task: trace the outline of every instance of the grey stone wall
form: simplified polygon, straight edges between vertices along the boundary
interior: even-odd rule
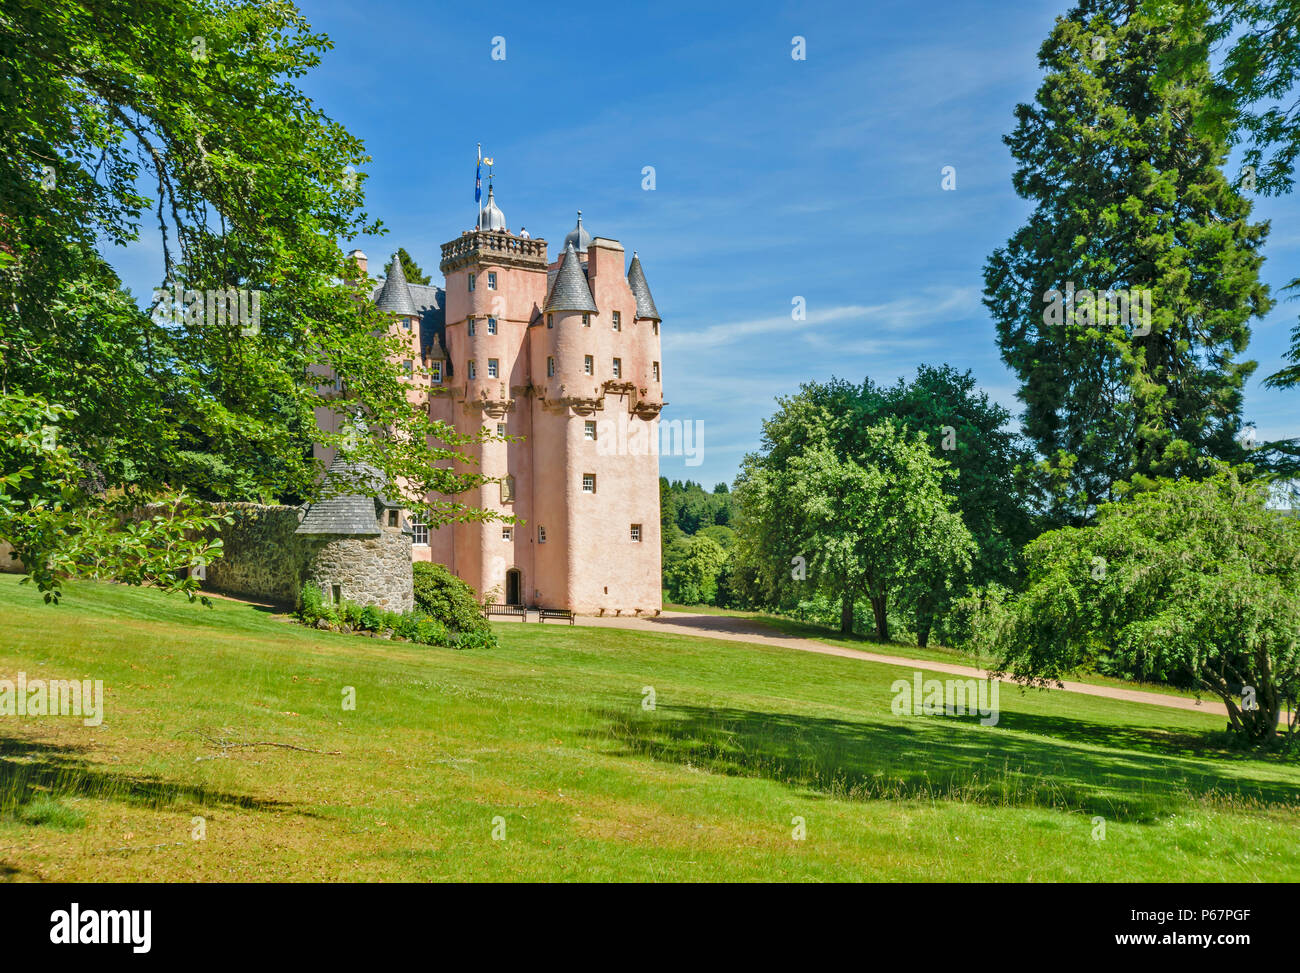
[[[215,504],[218,511],[232,514],[234,522],[219,531],[223,546],[222,557],[207,566],[203,588],[289,606],[296,606],[299,598],[306,550],[294,532],[302,518],[302,507],[270,506],[247,503]]]
[[[407,611],[413,608],[413,578],[410,535],[396,528],[384,528],[379,537],[363,537],[330,535],[302,538],[313,542],[306,558],[304,580],[316,583],[329,599],[334,585],[339,585],[343,597],[362,605],[374,604],[391,611]]]

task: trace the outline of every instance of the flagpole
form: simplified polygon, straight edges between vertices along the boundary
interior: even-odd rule
[[[481,152],[481,142],[478,142],[477,153],[478,158],[476,172],[476,200],[478,211],[478,215],[475,228],[476,233],[481,226],[482,220],[482,211],[481,192],[479,185],[482,155]]]

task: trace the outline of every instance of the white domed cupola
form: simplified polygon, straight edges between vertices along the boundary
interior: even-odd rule
[[[578,254],[586,254],[592,238],[582,224],[581,210],[577,210],[577,223],[574,229],[567,234],[562,245],[565,250],[571,244]]]
[[[478,230],[501,231],[506,230],[506,222],[503,212],[495,203],[493,187],[489,183],[489,192],[487,201],[479,213]]]

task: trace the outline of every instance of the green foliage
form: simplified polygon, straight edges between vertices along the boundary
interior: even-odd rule
[[[1087,524],[1099,503],[1117,500],[1116,484],[1165,476],[1202,476],[1201,457],[1242,463],[1249,452],[1239,440],[1243,388],[1256,363],[1237,359],[1248,347],[1250,318],[1265,314],[1273,303],[1259,276],[1267,224],[1250,222],[1251,204],[1225,176],[1226,140],[1192,123],[1204,107],[1211,76],[1204,56],[1185,64],[1180,84],[1161,83],[1152,66],[1205,28],[1206,5],[1191,4],[1181,34],[1133,1],[1085,2],[1057,20],[1038,56],[1046,75],[1034,102],[1016,107],[1017,128],[1006,140],[1017,163],[1015,191],[1036,206],[1023,227],[987,261],[984,300],[994,318],[1002,357],[1019,377],[1025,432],[1042,458],[1039,482],[1049,493],[1056,523]],[[1148,322],[1099,321],[1096,310],[1108,290],[1151,294],[1150,334],[1142,334]],[[1065,290],[1074,287],[1076,323],[1044,318],[1049,292]]]
[[[747,455],[735,491],[742,512],[737,553],[752,566],[764,600],[773,605],[808,599],[816,590],[841,602],[841,631],[852,630],[854,604],[860,596],[870,600],[878,639],[888,640],[890,601],[913,607],[942,595],[970,568],[975,545],[953,503],[951,466],[935,456],[922,433],[910,434],[888,421],[859,430],[851,440],[836,434],[841,419],[805,395],[782,400],[778,415],[764,423],[764,453]]]
[[[1042,535],[1026,549],[1029,585],[1012,603],[991,605],[982,619],[983,636],[1000,649],[1002,669],[1024,682],[1050,681],[1095,658],[1103,671],[1128,678],[1168,682],[1211,692],[1226,704],[1234,730],[1251,740],[1264,741],[1274,738],[1282,703],[1300,693],[1300,521],[1267,507],[1268,485],[1247,479],[1251,470],[1220,467],[1208,480],[1166,480],[1099,509],[1095,527],[1062,529]],[[1258,710],[1243,707],[1245,687],[1253,688]]]
[[[423,272],[416,261],[411,257],[403,247],[399,247],[397,252],[406,278],[408,283],[426,285],[430,283],[431,277]],[[385,278],[391,271],[392,262],[391,259],[384,264],[384,272]]]
[[[484,649],[495,649],[500,647],[496,635],[490,629],[485,631],[464,631],[457,635],[451,645],[455,649],[461,650]]]
[[[718,593],[718,580],[727,560],[726,552],[717,542],[706,536],[698,535],[694,537],[679,539],[670,546],[663,564],[663,576],[669,599],[680,604],[715,604]]]
[[[490,626],[484,617],[474,589],[453,574],[443,564],[432,562],[417,562],[413,565],[415,602],[417,610],[441,622],[455,633],[474,632],[490,632]]]
[[[338,242],[381,230],[362,209],[364,146],[316,107],[298,85],[331,45],[289,4],[191,0],[143,5],[125,0],[56,0],[6,6],[0,72],[0,126],[11,142],[0,167],[0,390],[77,412],[76,422],[60,422],[59,442],[74,470],[60,471],[59,480],[82,491],[74,514],[55,510],[56,494],[10,508],[6,530],[20,532],[42,588],[54,583],[47,564],[93,561],[104,576],[155,581],[166,573],[158,551],[180,554],[186,531],[197,524],[183,498],[296,501],[314,496],[320,471],[308,447],[317,438],[381,469],[415,507],[430,493],[450,498],[433,504],[425,519],[432,525],[491,516],[453,499],[487,477],[455,471],[465,438],[408,399],[399,338],[349,277]],[[136,242],[142,220],[156,221],[163,245],[151,314],[140,309],[96,248]],[[173,516],[133,528],[136,553],[98,556],[118,497],[133,503],[160,498],[173,505]],[[352,442],[348,422],[321,436],[314,411],[336,392],[319,384],[323,367],[342,381],[335,407],[365,421],[370,433]],[[233,290],[261,297],[257,322],[211,314],[205,295]],[[53,513],[98,523],[61,522]]]
[[[64,431],[75,425],[76,413],[39,397],[0,392],[0,537],[8,540],[28,573],[25,581],[34,582],[49,603],[59,601],[64,579],[79,577],[113,578],[127,584],[155,586],[184,593],[193,601],[198,595],[197,566],[206,565],[221,555],[221,540],[208,539],[229,516],[215,517],[180,491],[145,492],[130,488],[110,497],[96,497],[64,439]]]

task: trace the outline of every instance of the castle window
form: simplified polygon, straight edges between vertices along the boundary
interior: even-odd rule
[[[513,531],[511,525],[506,525],[502,527],[502,540],[507,542],[512,540],[513,536]]]
[[[488,358],[488,377],[497,379],[499,370],[499,360],[495,358]]]
[[[597,439],[597,422],[590,420],[584,422],[584,439],[594,441]]]
[[[505,437],[506,433],[506,423],[498,423],[496,427],[497,437]]]
[[[493,335],[497,334],[497,319],[489,316],[488,321],[488,334]]]
[[[584,326],[589,327],[590,325],[590,315],[585,313],[582,316],[582,321]]]
[[[468,273],[468,290],[472,292],[476,290],[476,278],[474,273]]]
[[[497,290],[497,274],[494,272],[488,272],[488,283],[487,285],[489,290]]]
[[[443,363],[440,361],[431,362],[431,378],[434,383],[441,383],[443,379],[442,372],[442,367]]]
[[[655,336],[659,334],[659,323],[656,321],[652,321],[652,332]]]
[[[331,587],[331,596],[333,604],[340,604],[343,599],[341,585],[333,584]]]
[[[652,363],[653,378],[656,382],[660,380],[660,366],[658,361]]]
[[[553,329],[553,314],[546,314],[546,324],[548,329]]]
[[[412,318],[404,318],[402,322],[402,326],[404,330],[410,331],[412,327]]]
[[[387,519],[389,527],[399,527],[399,513],[395,510],[389,510]]]
[[[476,378],[476,360],[469,360],[467,364],[467,378],[472,380]]]
[[[502,503],[509,503],[514,501],[515,497],[515,481],[513,475],[508,475],[500,481],[500,498]]]
[[[617,357],[613,359],[613,375],[616,379],[621,377],[621,359]]]
[[[584,473],[582,476],[582,491],[585,493],[596,493],[596,475],[593,473]]]
[[[612,329],[615,331],[621,331],[621,316],[619,311],[612,311]]]
[[[411,519],[411,525],[413,536],[413,546],[429,546],[429,530],[428,525],[423,523],[417,518]]]
[[[630,527],[630,539],[634,542],[640,542],[642,538],[642,524],[632,524]]]
[[[547,362],[547,376],[552,378],[555,374],[555,366],[554,357],[548,355]]]
[[[538,543],[546,543],[547,538],[546,535],[546,530],[544,526],[538,525]]]
[[[591,375],[594,373],[594,361],[592,356],[584,356],[584,374]]]
[[[413,360],[404,360],[403,365],[407,378],[413,378]]]
[[[471,316],[467,318],[467,332],[469,336],[474,336],[476,333],[476,322],[475,317]]]

